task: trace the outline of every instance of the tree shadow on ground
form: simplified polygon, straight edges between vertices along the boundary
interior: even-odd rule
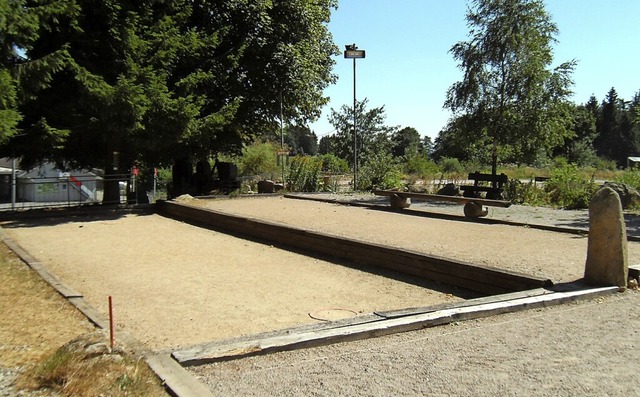
[[[0,224],[2,228],[10,229],[13,228],[25,228],[45,226],[53,226],[78,222],[114,221],[129,215],[140,216],[147,216],[155,213],[155,210],[150,206],[133,208],[103,207],[76,209],[59,209],[33,210],[22,212],[9,212],[0,214]]]

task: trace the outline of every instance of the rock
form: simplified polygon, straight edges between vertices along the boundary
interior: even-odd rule
[[[589,224],[588,249],[584,276],[585,282],[593,285],[612,286],[617,286],[621,288],[627,288],[628,260],[626,230],[620,197],[611,187],[604,187],[595,193],[589,206]]]
[[[407,208],[409,207],[411,203],[410,199],[403,197],[402,197],[395,194],[391,196],[390,197],[390,204],[392,208],[397,209],[402,209]]]
[[[110,353],[110,348],[107,342],[107,337],[100,331],[95,331],[91,333],[81,335],[66,344],[63,348],[68,351],[74,353],[81,354],[87,357],[92,357],[99,356]]]
[[[274,193],[275,191],[275,185],[273,181],[269,180],[261,180],[263,181],[258,181],[257,185],[258,193]]]
[[[459,195],[459,187],[452,183],[448,183],[436,192],[438,193],[436,194],[443,195],[451,196],[455,196]]]
[[[475,202],[470,202],[465,205],[463,210],[465,216],[470,218],[485,217],[488,213],[488,208],[479,204]]]
[[[175,198],[174,200],[180,202],[185,202],[195,200],[195,198],[188,194],[184,194]]]
[[[621,203],[623,210],[633,206],[640,206],[640,193],[636,189],[632,188],[627,185],[622,183],[612,182],[606,182],[602,187],[608,187],[612,189],[619,195]]]

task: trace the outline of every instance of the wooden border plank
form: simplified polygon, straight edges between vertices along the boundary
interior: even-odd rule
[[[517,299],[450,308],[427,313],[398,317],[357,325],[307,332],[288,332],[282,335],[268,338],[256,338],[234,343],[213,343],[189,349],[174,351],[171,355],[181,364],[187,366],[204,364],[219,361],[236,359],[249,356],[318,346],[422,329],[452,322],[473,319],[533,308],[550,306],[572,301],[600,296],[617,292],[619,287],[605,287],[578,291],[562,292],[524,297]]]
[[[213,397],[211,391],[199,382],[178,363],[166,354],[156,354],[145,357],[145,361],[153,371],[161,380],[165,385],[174,395],[182,397],[205,397],[209,396]]]
[[[288,248],[335,258],[366,266],[373,266],[402,272],[429,280],[443,283],[487,294],[496,294],[549,286],[553,284],[550,280],[490,267],[477,265],[421,253],[358,240],[295,228],[266,221],[258,221],[213,210],[171,202],[158,202],[159,214],[207,228],[225,231]]]

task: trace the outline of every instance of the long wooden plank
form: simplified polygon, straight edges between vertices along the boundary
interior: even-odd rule
[[[195,379],[194,377],[167,354],[157,354],[155,355],[147,356],[145,360],[149,366],[163,382],[173,395],[183,397],[202,397],[213,396],[209,389]]]
[[[216,361],[234,359],[252,355],[270,353],[380,336],[430,327],[457,321],[472,319],[537,307],[545,307],[582,299],[618,292],[618,287],[605,287],[578,291],[562,292],[528,297],[512,300],[487,303],[465,307],[450,308],[433,312],[387,319],[375,322],[313,332],[292,333],[273,338],[248,340],[244,343],[228,344],[209,344],[204,347],[194,349],[174,351],[171,355],[183,365],[199,365]]]
[[[479,198],[443,195],[421,193],[407,192],[402,192],[390,190],[375,190],[372,192],[376,195],[385,196],[392,196],[396,195],[400,197],[429,201],[441,201],[454,202],[460,204],[466,204],[470,202],[475,202],[484,205],[508,208],[513,204],[509,201],[503,200],[496,200]]]
[[[303,251],[324,255],[352,262],[360,265],[373,266],[399,271],[419,277],[485,293],[492,294],[523,290],[550,285],[552,281],[499,269],[475,265],[425,254],[337,236],[328,235],[264,221],[253,220],[216,211],[167,202],[162,202],[159,206],[160,213],[206,227],[225,231]]]
[[[385,318],[394,318],[427,313],[441,310],[473,306],[490,303],[501,302],[529,297],[537,296],[555,293],[556,292],[543,288],[539,288],[531,290],[488,296],[487,297],[475,298],[453,303],[447,303],[423,307],[409,308],[397,310],[383,311],[376,312],[374,313]]]

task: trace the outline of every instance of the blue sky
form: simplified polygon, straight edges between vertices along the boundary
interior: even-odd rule
[[[355,44],[366,51],[366,58],[357,60],[357,100],[368,98],[369,108],[385,106],[388,126],[415,127],[421,135],[435,138],[450,117],[450,113],[442,108],[447,89],[461,78],[461,73],[448,50],[457,42],[468,40],[466,18],[467,0],[339,0],[339,9],[333,11],[329,28],[342,53],[345,44]],[[579,62],[574,72],[573,102],[583,103],[593,94],[601,101],[613,86],[621,98],[630,100],[640,89],[640,0],[546,0],[546,8],[559,29],[558,42],[554,47],[555,65],[575,58]],[[321,118],[310,126],[319,138],[334,131],[327,119],[331,108],[338,110],[343,105],[353,105],[353,60],[343,58],[342,54],[335,58],[334,72],[339,76],[339,81],[324,92],[332,99],[324,109]]]

